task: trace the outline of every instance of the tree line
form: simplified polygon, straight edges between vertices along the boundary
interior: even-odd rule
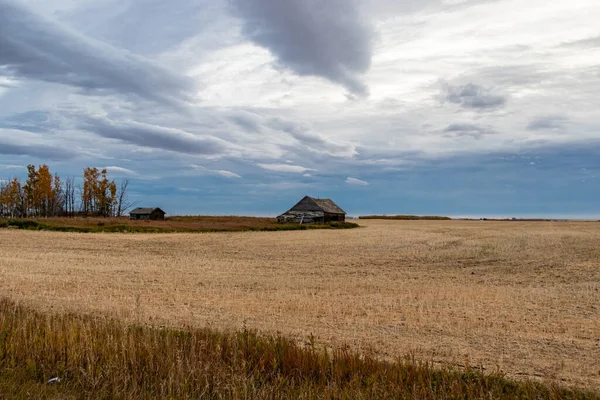
[[[56,174],[52,175],[48,166],[44,164],[36,169],[34,165],[27,165],[27,181],[21,182],[18,177],[8,181],[0,181],[0,216],[16,218],[37,217],[62,217],[91,216],[104,217],[121,216],[134,205],[128,201],[127,190],[129,181],[123,180],[118,187],[114,180],[109,180],[106,169],[90,168],[84,168],[82,184],[76,186],[74,177],[70,177],[63,180]]]

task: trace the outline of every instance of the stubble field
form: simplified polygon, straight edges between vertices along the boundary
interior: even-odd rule
[[[313,333],[318,343],[348,346],[389,358],[412,352],[417,358],[458,365],[482,366],[486,371],[503,370],[511,377],[541,379],[600,390],[600,223],[586,222],[370,221],[361,221],[362,229],[335,231],[251,232],[199,234],[86,234],[0,230],[0,292],[5,296],[46,311],[70,311],[107,314],[130,321],[173,326],[210,326],[221,329],[238,329],[246,327],[302,339]]]

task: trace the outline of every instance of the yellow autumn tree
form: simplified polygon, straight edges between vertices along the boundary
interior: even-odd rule
[[[25,213],[29,216],[46,217],[59,215],[62,210],[61,200],[62,186],[61,188],[60,178],[56,175],[53,177],[48,166],[45,163],[36,170],[34,165],[27,165],[28,177],[23,189],[25,196]]]
[[[114,215],[117,201],[117,187],[115,182],[108,179],[106,168],[100,171],[96,168],[84,168],[82,198],[83,212],[87,215],[93,215],[107,217]]]
[[[50,206],[54,201],[53,178],[47,165],[43,165],[39,166],[37,173],[36,198],[35,209],[38,216],[48,217],[50,214]]]
[[[25,194],[18,178],[14,178],[3,187],[0,195],[2,200],[3,209],[3,213],[5,212],[8,217],[22,217],[25,213]]]

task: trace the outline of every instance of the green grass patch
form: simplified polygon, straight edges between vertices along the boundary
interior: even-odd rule
[[[5,299],[0,299],[0,392],[8,398],[92,398],[96,399],[211,398],[402,399],[600,399],[597,393],[531,381],[519,382],[508,379],[500,373],[484,374],[477,371],[440,368],[405,357],[393,362],[385,362],[352,351],[345,347],[327,351],[317,346],[311,337],[303,345],[279,336],[262,336],[252,331],[224,332],[208,329],[191,329],[181,330],[143,326],[128,326],[114,319],[73,314],[44,314]],[[59,376],[61,383],[47,384],[48,380]]]

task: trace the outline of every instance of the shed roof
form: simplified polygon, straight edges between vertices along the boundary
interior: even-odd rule
[[[136,208],[130,212],[130,214],[147,215],[149,215],[158,210],[164,214],[166,214],[162,209],[158,208]]]

